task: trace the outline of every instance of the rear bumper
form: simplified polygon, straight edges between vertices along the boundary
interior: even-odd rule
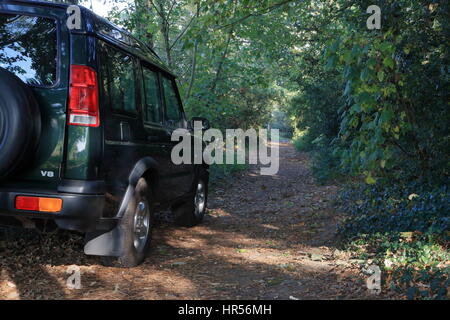
[[[33,192],[29,190],[24,190],[4,191],[0,188],[0,216],[46,219],[54,220],[58,227],[62,229],[84,232],[88,232],[96,230],[102,216],[105,205],[105,196],[101,194],[88,194],[66,193],[57,192],[53,193],[49,192],[41,193]],[[40,212],[19,210],[15,208],[15,200],[17,196],[52,197],[59,198],[63,200],[62,208],[60,212],[54,213]]]

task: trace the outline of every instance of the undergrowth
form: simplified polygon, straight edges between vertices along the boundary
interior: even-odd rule
[[[449,295],[448,289],[450,285],[450,255],[449,251],[450,237],[450,192],[447,186],[440,187],[412,183],[405,185],[385,185],[381,184],[373,185],[364,184],[349,186],[340,196],[339,200],[340,208],[347,216],[339,228],[339,234],[342,238],[344,247],[360,259],[368,260],[382,269],[384,287],[403,294],[409,299],[447,299]]]

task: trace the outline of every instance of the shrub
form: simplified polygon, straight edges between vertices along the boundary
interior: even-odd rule
[[[450,239],[449,235],[450,225],[450,192],[447,186],[438,186],[431,184],[420,184],[413,182],[405,185],[397,184],[391,185],[379,183],[375,185],[360,184],[348,188],[341,194],[339,201],[341,208],[346,214],[346,218],[339,227],[339,233],[342,238],[344,247],[354,252],[360,258],[366,259],[371,256],[374,262],[383,268],[386,285],[398,292],[402,292],[410,299],[445,299],[449,283],[450,267],[447,263],[450,259],[449,248]]]

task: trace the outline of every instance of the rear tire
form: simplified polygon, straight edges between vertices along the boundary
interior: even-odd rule
[[[137,266],[143,262],[147,255],[151,244],[153,221],[154,221],[151,207],[150,196],[150,190],[145,179],[141,178],[138,182],[136,187],[134,196],[130,199],[125,213],[118,225],[119,230],[121,235],[120,239],[121,243],[122,253],[120,257],[101,257],[102,264],[106,266],[114,266],[128,268]]]
[[[32,158],[38,144],[41,132],[41,117],[39,107],[31,89],[17,77],[3,68],[0,68],[0,178],[5,177],[20,169],[20,166],[23,166]]]
[[[192,227],[197,225],[203,221],[204,216],[206,212],[208,193],[208,183],[209,177],[208,172],[204,169],[200,169],[194,187],[194,192],[192,196],[185,202],[171,209],[172,210],[176,224],[185,227]]]

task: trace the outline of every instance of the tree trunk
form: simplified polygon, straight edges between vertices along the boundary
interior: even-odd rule
[[[194,45],[193,53],[192,58],[191,75],[187,92],[186,99],[186,100],[190,98],[192,90],[193,85],[195,80],[196,67],[197,63],[197,56],[198,46],[199,44],[197,39],[196,38]],[[196,18],[198,19],[200,11],[200,8],[198,2],[197,5]]]
[[[159,27],[163,37],[163,47],[165,54],[166,58],[166,62],[170,69],[171,67],[172,69],[171,49],[170,44],[170,40],[169,31],[170,31],[168,19],[167,14],[164,7],[163,1],[159,0],[156,1],[158,8],[156,8],[159,15]]]
[[[229,45],[232,37],[233,29],[234,28],[231,28],[229,33],[228,34],[226,45],[217,69],[216,74],[211,86],[211,90],[214,92],[217,86],[218,81],[223,68],[224,63],[227,56]]]
[[[190,98],[193,85],[195,78],[196,69],[197,59],[198,42],[196,39],[194,46],[193,54],[192,59],[191,75],[187,92],[186,99],[186,100]]]

